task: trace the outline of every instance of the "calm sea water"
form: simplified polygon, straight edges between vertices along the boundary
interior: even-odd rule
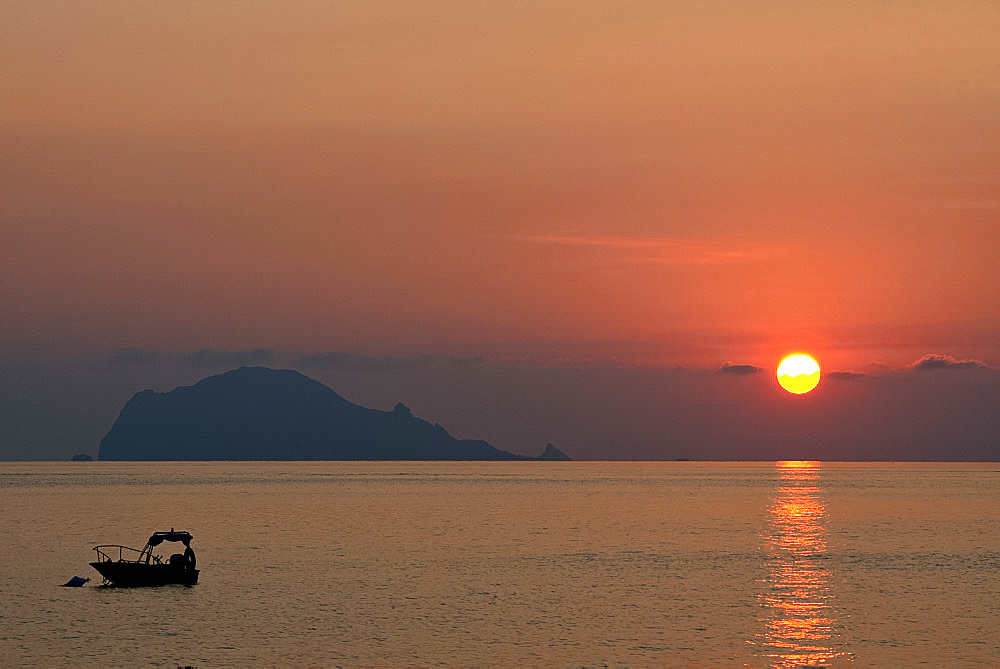
[[[391,463],[0,463],[2,557],[0,574],[0,665],[13,665],[618,665],[806,665],[1000,664],[1000,464],[696,463]],[[200,585],[137,589],[102,588],[89,563],[96,543],[142,544],[153,530],[189,529],[202,571]],[[96,577],[83,588],[58,587],[73,575]]]

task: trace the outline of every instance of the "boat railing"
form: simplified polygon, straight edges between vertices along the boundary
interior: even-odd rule
[[[98,562],[130,562],[151,564],[162,564],[160,557],[155,555],[151,555],[148,547],[141,550],[121,545],[101,545],[93,547],[98,555]]]

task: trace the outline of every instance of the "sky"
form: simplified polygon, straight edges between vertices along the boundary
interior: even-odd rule
[[[826,435],[821,456],[880,459],[879,444],[911,444],[917,460],[949,451],[942,439],[977,445],[967,457],[999,459],[1000,301],[1000,5],[993,2],[354,2],[72,3],[8,0],[0,5],[0,403],[0,458],[55,458],[95,448],[125,400],[143,387],[162,391],[244,363],[296,368],[355,401],[385,409],[403,400],[429,421],[518,452],[539,451],[547,440],[586,457],[762,457],[811,452],[795,437],[810,426]],[[784,353],[811,352],[830,376],[797,404],[774,388],[773,370]],[[924,406],[962,409],[913,433],[903,420]],[[748,374],[718,371],[727,363],[762,369]],[[712,415],[732,417],[729,432]],[[882,420],[859,418],[859,406]]]

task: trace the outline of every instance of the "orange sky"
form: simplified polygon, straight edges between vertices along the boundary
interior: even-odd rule
[[[352,350],[378,355],[430,352],[509,359],[715,366],[726,360],[772,366],[789,349],[811,350],[826,368],[858,369],[874,361],[903,366],[930,352],[1000,362],[1000,4],[991,2],[565,3],[456,2],[66,3],[6,1],[0,5],[2,203],[0,210],[0,347],[7,356],[102,352],[129,347],[165,351],[266,347],[299,351]]]

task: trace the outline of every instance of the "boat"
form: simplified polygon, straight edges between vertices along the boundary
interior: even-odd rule
[[[119,545],[100,545],[93,547],[99,557],[89,565],[100,573],[106,585],[130,587],[143,586],[157,586],[169,584],[196,585],[200,571],[196,567],[196,558],[190,543],[193,538],[189,532],[172,530],[168,531],[155,531],[141,550]],[[165,560],[160,556],[153,554],[153,549],[165,542],[179,542],[185,545],[185,553],[175,553]]]

